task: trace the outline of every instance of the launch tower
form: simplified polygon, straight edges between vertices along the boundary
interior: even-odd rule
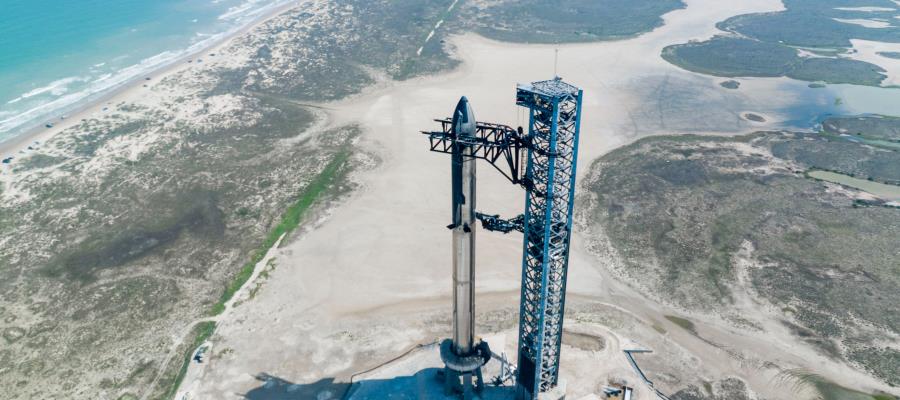
[[[582,94],[581,90],[558,79],[518,86],[516,104],[530,109],[528,140],[528,160],[523,183],[526,189],[526,203],[522,230],[524,235],[518,351],[517,390],[521,399],[537,399],[540,393],[553,390],[558,384],[560,352],[563,329],[566,284],[573,211]]]
[[[454,267],[454,337],[441,346],[448,388],[458,383],[461,376],[466,398],[470,395],[472,373],[476,375],[478,387],[482,384],[480,368],[491,356],[486,344],[474,344],[474,216],[479,219],[485,229],[507,233],[516,230],[524,233],[516,389],[517,399],[562,399],[565,390],[559,379],[559,366],[564,314],[567,271],[572,224],[582,93],[580,89],[557,78],[517,86],[516,104],[529,110],[528,133],[505,125],[477,122],[465,97],[461,99],[452,118],[440,120],[442,131],[422,133],[429,135],[431,151],[452,154],[453,222],[448,228],[453,229]],[[526,189],[525,213],[511,219],[475,212],[475,163],[478,158],[487,161],[512,182]],[[474,367],[480,356],[483,362]],[[524,158],[525,169],[520,168]]]

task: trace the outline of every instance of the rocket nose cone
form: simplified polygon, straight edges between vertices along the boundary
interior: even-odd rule
[[[454,112],[453,119],[453,126],[454,130],[457,135],[467,135],[474,136],[475,128],[475,120],[471,105],[465,96],[462,96],[459,101]]]
[[[466,97],[462,96],[456,106],[454,114],[456,119],[460,122],[464,123],[468,123],[472,112],[471,107]]]

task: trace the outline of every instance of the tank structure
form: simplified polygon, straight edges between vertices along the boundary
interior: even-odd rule
[[[472,350],[474,341],[474,307],[475,239],[476,171],[476,160],[471,157],[472,149],[459,140],[452,154],[451,166],[452,184],[452,223],[448,228],[452,230],[453,300],[453,323],[452,350],[458,354],[467,354]],[[462,97],[457,105],[452,118],[453,133],[458,137],[472,138],[475,134],[475,123],[473,111],[466,98]]]
[[[538,400],[564,399],[566,386],[558,377],[565,305],[565,295],[573,212],[582,94],[582,90],[557,78],[517,85],[516,104],[529,109],[529,124],[527,134],[522,128],[514,129],[509,126],[475,121],[471,107],[465,97],[459,101],[452,118],[437,120],[441,125],[441,131],[421,132],[429,136],[431,151],[452,155],[453,222],[449,227],[453,232],[453,336],[441,344],[441,357],[445,364],[444,374],[447,393],[459,392],[467,399],[477,396],[483,386],[481,367],[490,360],[492,354],[486,343],[476,343],[474,337],[475,219],[479,219],[486,230],[507,233],[518,231],[524,235],[515,394],[517,399]],[[526,189],[525,212],[511,219],[475,212],[475,162],[479,159],[486,161],[513,183]],[[473,391],[472,376],[476,379]]]
[[[484,381],[481,369],[490,359],[490,351],[486,342],[476,342],[474,331],[475,321],[475,271],[476,185],[476,159],[472,157],[473,149],[470,143],[475,136],[476,124],[471,106],[464,95],[459,101],[451,118],[450,133],[452,137],[451,162],[451,179],[452,191],[451,206],[452,222],[448,227],[452,233],[452,338],[444,341],[441,345],[441,358],[445,365],[444,376],[446,394],[461,393],[464,399],[474,398],[484,385]]]

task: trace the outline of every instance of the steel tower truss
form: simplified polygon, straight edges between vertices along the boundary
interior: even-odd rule
[[[527,193],[523,226],[524,239],[518,350],[518,388],[521,398],[536,399],[539,393],[548,391],[557,385],[564,312],[567,271],[574,196],[582,94],[581,90],[558,79],[518,86],[516,104],[530,109],[528,158],[525,177]]]
[[[564,313],[566,282],[573,209],[582,94],[581,89],[556,79],[517,86],[516,104],[530,110],[528,134],[505,125],[477,122],[475,137],[457,138],[452,132],[450,119],[438,120],[442,128],[439,132],[421,132],[429,136],[431,151],[451,154],[455,144],[471,147],[470,157],[487,161],[513,183],[526,188],[525,214],[506,220],[497,215],[477,214],[485,229],[506,233],[516,230],[524,233],[518,352],[517,385],[520,399],[534,399],[557,386]]]

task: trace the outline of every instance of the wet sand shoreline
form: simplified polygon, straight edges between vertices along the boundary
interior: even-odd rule
[[[25,130],[19,134],[0,142],[0,158],[14,157],[12,163],[16,163],[15,159],[25,155],[19,153],[38,142],[37,147],[41,146],[54,136],[80,123],[82,119],[88,119],[103,111],[103,108],[132,98],[146,84],[152,84],[185,68],[203,64],[187,62],[212,53],[216,53],[213,58],[225,56],[217,52],[228,44],[234,39],[243,35],[258,26],[283,13],[300,6],[296,3],[287,3],[266,12],[244,26],[227,35],[194,52],[175,59],[165,65],[150,71],[139,77],[131,79],[95,98],[85,100],[79,105],[74,105],[71,111],[63,113],[46,122],[54,123],[52,128],[47,128],[44,123]],[[65,119],[59,118],[65,115]]]

